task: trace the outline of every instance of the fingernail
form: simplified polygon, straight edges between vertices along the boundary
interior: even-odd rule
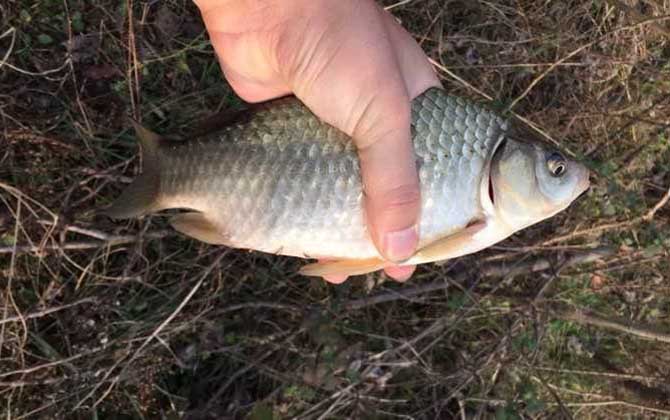
[[[396,281],[400,282],[404,282],[410,279],[413,274],[415,270],[415,266],[391,266],[384,269],[387,275]]]
[[[416,226],[405,229],[386,233],[384,237],[383,247],[384,247],[384,255],[392,261],[399,262],[408,259],[414,254],[418,241],[418,234]]]

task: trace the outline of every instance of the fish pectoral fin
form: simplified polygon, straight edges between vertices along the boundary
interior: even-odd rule
[[[413,257],[408,261],[417,263],[438,261],[457,257],[463,255],[463,250],[474,241],[474,235],[484,229],[487,225],[485,221],[477,221],[466,227],[462,230],[431,243],[425,247],[417,251]]]
[[[300,274],[307,276],[339,276],[343,275],[347,276],[362,275],[382,269],[388,265],[388,262],[378,258],[372,258],[370,259],[348,259],[324,261],[303,266],[299,271]]]
[[[181,233],[206,243],[217,245],[224,245],[228,243],[228,238],[219,227],[205,217],[204,213],[194,212],[190,212],[177,215],[170,219],[170,223],[174,229]]]

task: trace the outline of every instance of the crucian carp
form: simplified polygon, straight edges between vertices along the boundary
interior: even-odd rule
[[[171,217],[171,224],[177,231],[207,243],[304,258],[325,258],[329,261],[306,265],[300,271],[306,275],[360,274],[376,271],[392,263],[383,259],[372,242],[365,222],[362,187],[356,148],[348,136],[319,119],[293,96],[268,102],[254,108],[242,118],[211,134],[181,142],[170,141],[136,124],[135,128],[142,147],[143,171],[105,212],[110,217],[124,219],[172,208],[189,210]],[[512,130],[510,122],[479,104],[447,94],[442,89],[431,88],[412,101],[412,136],[421,188],[420,242],[416,254],[400,264],[420,264],[457,257],[484,249],[529,226],[548,218],[565,209],[589,187],[589,172],[583,165],[541,143],[527,140]]]

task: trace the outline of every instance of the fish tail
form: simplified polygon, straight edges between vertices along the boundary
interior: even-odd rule
[[[143,167],[142,172],[122,193],[109,207],[101,212],[106,216],[117,219],[126,219],[140,216],[160,209],[159,197],[160,191],[160,149],[161,137],[143,126],[135,120],[131,120],[141,147]]]

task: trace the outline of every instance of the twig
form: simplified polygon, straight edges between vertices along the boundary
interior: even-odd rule
[[[670,187],[669,187],[665,194],[657,204],[645,214],[642,218],[645,221],[649,221],[653,219],[657,211],[661,208],[667,204],[670,199]]]
[[[39,311],[20,316],[14,316],[6,317],[0,320],[0,325],[12,322],[15,322],[37,318],[38,318],[57,312],[76,306],[86,303],[94,303],[97,301],[95,299],[87,298],[68,304],[49,308]]]
[[[666,390],[665,384],[660,384],[656,386],[639,381],[625,380],[611,380],[611,385],[617,393],[617,395],[630,395],[629,401],[645,405],[648,403],[657,407],[662,404],[668,407],[666,402],[670,400],[670,395]],[[597,364],[609,371],[621,372],[621,370],[601,352],[596,352],[593,359]]]
[[[24,70],[9,63],[7,61],[13,50],[15,44],[16,32],[16,28],[11,27],[0,35],[0,39],[1,39],[11,34],[12,36],[9,47],[0,61],[0,68],[5,66],[15,71],[25,75],[32,76],[44,76],[55,73],[60,71],[70,64],[70,58],[68,58],[64,61],[62,65],[56,68],[39,72],[33,72]]]
[[[574,420],[574,417],[570,411],[569,411],[559,395],[553,387],[543,378],[538,373],[538,376],[533,376],[532,378],[546,389],[549,394],[555,399],[556,403],[560,410],[564,419]]]
[[[133,22],[134,21],[132,0],[126,0],[126,5],[128,24],[128,53],[127,57],[128,65],[126,77],[128,81],[128,86],[130,98],[130,103],[132,114],[136,119],[139,116],[137,107],[140,100],[139,89],[140,84],[138,59],[137,54],[136,41]]]
[[[107,396],[118,382],[121,375],[141,353],[151,341],[156,338],[159,333],[177,316],[200,288],[209,275],[220,262],[226,252],[224,251],[206,268],[196,283],[175,310],[165,319],[127,360],[126,365],[120,370],[119,374],[112,379],[110,384],[101,397],[96,400],[93,405],[95,408]],[[124,362],[127,358],[120,358],[103,376],[96,386],[79,401],[75,406],[75,410],[81,406],[86,401],[94,395],[97,391],[109,378],[114,370]]]
[[[608,223],[588,229],[578,230],[566,235],[555,237],[540,244],[542,246],[550,245],[574,238],[609,230],[625,227],[629,227],[641,223],[651,221],[659,210],[669,202],[670,198],[670,186],[668,190],[664,195],[649,211],[643,215],[627,221]]]
[[[42,369],[46,369],[61,365],[68,364],[72,361],[91,355],[95,353],[99,352],[105,348],[105,346],[98,346],[100,347],[95,347],[86,351],[63,359],[34,366],[27,368],[12,371],[0,373],[0,378],[17,375],[26,375],[37,371]]]
[[[12,27],[10,27],[10,28],[1,35],[0,34],[0,39],[2,39],[11,34],[11,39],[9,47],[3,57],[0,61],[0,68],[2,68],[6,63],[14,48],[16,37],[16,28]]]
[[[461,283],[467,280],[469,273],[461,271],[451,276],[452,281],[439,281],[400,290],[387,291],[370,297],[352,300],[344,304],[345,310],[352,310],[387,302],[398,300],[406,300],[421,295],[448,288],[455,283]],[[512,265],[503,263],[491,263],[483,266],[479,271],[480,277],[511,277],[523,274],[545,271],[556,263],[548,258],[539,258]],[[596,261],[616,254],[616,249],[607,247],[602,247],[574,254],[561,264],[561,269]]]
[[[612,7],[617,8],[624,11],[625,15],[626,14],[632,15],[634,19],[641,21],[645,19],[645,16],[639,12],[638,12],[636,8],[627,5],[624,1],[620,0],[606,0]],[[670,31],[666,30],[660,25],[656,22],[651,22],[654,24],[650,25],[652,30],[666,37],[666,38],[670,38]]]
[[[439,63],[433,59],[429,58],[429,62],[435,67],[447,75],[460,83],[467,88],[473,91],[484,98],[489,101],[493,101],[493,97],[475,87],[464,79],[459,76],[455,73],[451,71],[445,66]]]
[[[622,400],[609,400],[607,401],[597,401],[575,402],[567,402],[563,404],[568,407],[596,407],[600,406],[623,405],[634,408],[666,414],[670,414],[670,411],[647,406]],[[472,398],[466,398],[465,401],[484,403],[492,405],[505,405],[509,404],[510,400],[496,399]],[[556,406],[558,403],[547,403],[551,406]],[[524,403],[521,400],[517,403]]]
[[[44,411],[52,407],[65,402],[66,400],[70,399],[72,395],[64,396],[66,397],[51,400],[36,408],[26,413],[22,413],[14,418],[14,420],[31,419],[37,418],[36,414],[40,412]]]
[[[16,388],[30,386],[39,386],[52,385],[63,381],[67,379],[67,377],[60,377],[58,378],[50,378],[39,381],[27,381],[21,380],[5,382],[0,382],[0,387]]]
[[[512,101],[512,102],[506,109],[507,112],[511,111],[517,103],[521,100],[543,79],[560,64],[584,50],[596,44],[611,35],[624,29],[648,23],[652,23],[652,26],[657,25],[656,19],[641,19],[640,21],[634,24],[615,29],[597,38],[592,41],[581,46],[568,54],[554,63],[534,79],[520,95]],[[667,19],[669,16],[665,16],[660,19]]]
[[[564,62],[571,58],[582,51],[590,47],[601,40],[598,38],[591,42],[585,44],[574,50],[560,59],[555,62],[536,77],[535,77],[522,93],[518,96],[506,107],[505,112],[510,112],[514,108],[517,103],[527,96],[534,87],[550,73],[559,65]]]
[[[430,63],[445,74],[454,79],[466,87],[489,101],[493,101],[493,97],[478,89],[468,82],[444,66],[434,60],[429,58]],[[526,124],[532,129],[544,138],[558,147],[560,143],[539,127],[539,126],[528,119],[520,115],[513,111],[510,114]],[[563,149],[571,155],[574,156],[577,154],[563,146]]]
[[[525,123],[543,137],[558,147],[560,145],[557,141],[529,120],[512,111],[512,108],[531,91],[534,86],[540,81],[550,72],[567,60],[585,49],[594,45],[610,36],[623,30],[634,28],[642,25],[649,24],[657,25],[657,22],[668,20],[670,16],[659,16],[645,19],[639,21],[631,24],[616,28],[609,32],[604,34],[592,41],[583,45],[552,64],[529,84],[525,91],[518,97],[507,107],[507,111],[517,118]],[[464,79],[457,75],[446,67],[434,60],[429,58],[430,63],[445,74],[486,99],[492,101],[493,97],[478,89]],[[577,155],[571,150],[563,146],[563,149],[573,157]]]
[[[389,11],[395,8],[412,2],[414,0],[401,0],[391,5],[385,7],[385,10]]]
[[[99,240],[106,241],[110,239],[110,235],[104,232],[99,231],[95,230],[82,228],[77,226],[67,226],[64,230],[77,233],[94,238]]]
[[[141,240],[151,240],[160,239],[172,235],[174,231],[166,230],[158,230],[160,231],[149,232],[141,236],[135,235],[109,235],[106,240],[94,241],[84,241],[68,242],[63,244],[37,245],[29,245],[7,246],[0,247],[0,254],[17,253],[15,254],[28,253],[42,254],[46,252],[73,250],[82,250],[93,249],[110,246],[114,246],[137,242]]]
[[[248,302],[239,304],[230,305],[223,308],[214,312],[217,315],[221,315],[230,312],[232,312],[243,309],[256,309],[265,308],[277,310],[283,310],[293,312],[302,313],[303,309],[297,306],[288,304],[284,304],[276,302]]]
[[[10,185],[0,181],[0,188],[6,191],[17,200],[23,200],[28,203],[34,204],[50,215],[53,219],[55,224],[58,219],[58,216],[46,206],[40,202],[24,193],[19,189]],[[30,207],[28,207],[32,214],[36,216],[38,214]],[[5,201],[6,205],[8,203]]]
[[[532,369],[546,371],[563,374],[568,374],[605,377],[619,379],[625,379],[663,383],[668,379],[665,377],[656,377],[641,375],[631,374],[616,372],[581,370],[568,369],[549,367],[533,366]]]
[[[606,318],[596,315],[587,313],[579,309],[571,311],[560,311],[554,315],[561,319],[587,325],[592,325],[598,327],[621,332],[639,337],[644,339],[666,343],[670,343],[670,334],[654,331],[650,327],[645,327],[629,325],[625,325],[625,323]]]

